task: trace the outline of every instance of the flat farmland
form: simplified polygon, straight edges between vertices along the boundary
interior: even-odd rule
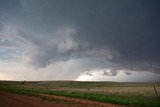
[[[33,99],[37,98],[36,102],[39,102],[35,104],[39,104],[43,107],[43,106],[47,107],[48,106],[46,105],[60,107],[58,106],[65,107],[69,107],[67,106],[74,107],[80,107],[84,106],[89,107],[111,107],[127,106],[148,107],[159,107],[160,105],[160,84],[159,82],[155,83],[143,83],[115,82],[88,82],[68,81],[13,81],[1,81],[0,83],[0,87],[1,97],[6,98],[6,101],[7,100],[6,96],[10,96],[11,98],[8,97],[8,100],[13,99],[12,97],[17,96],[22,96],[27,99],[29,98]],[[35,100],[23,100],[28,102],[28,104],[32,103],[28,101],[33,101]],[[23,101],[20,101],[20,105],[23,102]],[[28,107],[30,107],[33,105],[28,105]],[[1,99],[0,103],[2,103],[2,99]]]

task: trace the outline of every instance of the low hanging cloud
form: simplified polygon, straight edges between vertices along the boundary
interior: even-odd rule
[[[131,73],[129,72],[125,72],[126,75],[131,75]]]
[[[29,62],[30,63],[36,66],[41,67],[46,67],[50,64],[55,62],[59,60],[68,60],[70,58],[71,54],[77,51],[81,47],[82,47],[81,43],[75,39],[76,34],[76,30],[72,28],[65,28],[67,29],[62,29],[57,31],[57,32],[53,34],[53,39],[52,37],[48,39],[45,40],[41,39],[38,42],[36,38],[35,42],[34,40],[30,41],[33,43],[25,50],[24,55]]]
[[[116,76],[118,74],[118,70],[117,70],[113,68],[109,70],[105,70],[103,73],[104,76]]]

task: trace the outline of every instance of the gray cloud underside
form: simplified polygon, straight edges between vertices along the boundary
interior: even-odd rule
[[[15,4],[11,7],[6,10],[6,15],[1,11],[2,16],[0,19],[7,20],[3,22],[9,21],[8,23],[13,21],[17,22],[17,28],[19,28],[14,38],[20,37],[21,39],[16,39],[17,42],[21,41],[25,41],[25,47],[23,51],[23,54],[26,60],[31,64],[41,68],[46,67],[49,65],[58,61],[64,61],[72,59],[82,59],[80,63],[82,68],[87,70],[95,68],[109,68],[113,72],[111,75],[115,76],[118,72],[117,70],[145,71],[160,73],[160,31],[160,3],[159,1],[139,0],[140,1],[130,0],[126,1],[124,0],[118,1],[120,0],[91,0],[93,1],[85,0],[46,0],[48,1],[40,0],[21,0]],[[0,41],[0,43],[2,46],[6,44],[8,45],[12,42],[6,39]],[[5,28],[2,27],[7,23],[2,24],[1,20],[0,26],[2,32]],[[17,5],[18,5],[16,9],[12,11],[12,8]],[[0,34],[3,39],[5,34]],[[110,75],[105,72],[104,71],[104,75]],[[12,21],[8,16],[12,16]],[[12,27],[16,23],[11,23]],[[2,10],[5,10],[5,7],[2,7]],[[129,72],[125,74],[130,75]],[[11,5],[7,4],[6,7]],[[14,15],[9,13],[14,13]],[[3,17],[7,17],[6,19]]]

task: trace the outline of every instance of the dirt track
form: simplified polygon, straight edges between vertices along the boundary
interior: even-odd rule
[[[38,98],[26,96],[13,94],[4,92],[0,92],[0,107],[122,107],[122,106],[106,103],[101,103],[93,101],[79,99],[75,98],[71,98],[59,96],[49,95],[44,95],[44,96],[52,98],[56,98],[57,99],[66,101],[70,102],[69,104],[61,102],[48,102]]]

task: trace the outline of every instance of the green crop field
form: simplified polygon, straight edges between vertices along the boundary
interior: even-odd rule
[[[28,82],[24,81],[19,82],[5,81],[1,81],[0,84],[0,91],[13,92],[11,93],[30,95],[35,95],[40,93],[45,94],[50,94],[62,96],[78,98],[85,99],[93,100],[95,101],[112,103],[116,104],[132,106],[143,107],[160,107],[160,83],[134,83],[106,82],[87,82],[67,81],[38,81],[36,82],[32,81]]]

